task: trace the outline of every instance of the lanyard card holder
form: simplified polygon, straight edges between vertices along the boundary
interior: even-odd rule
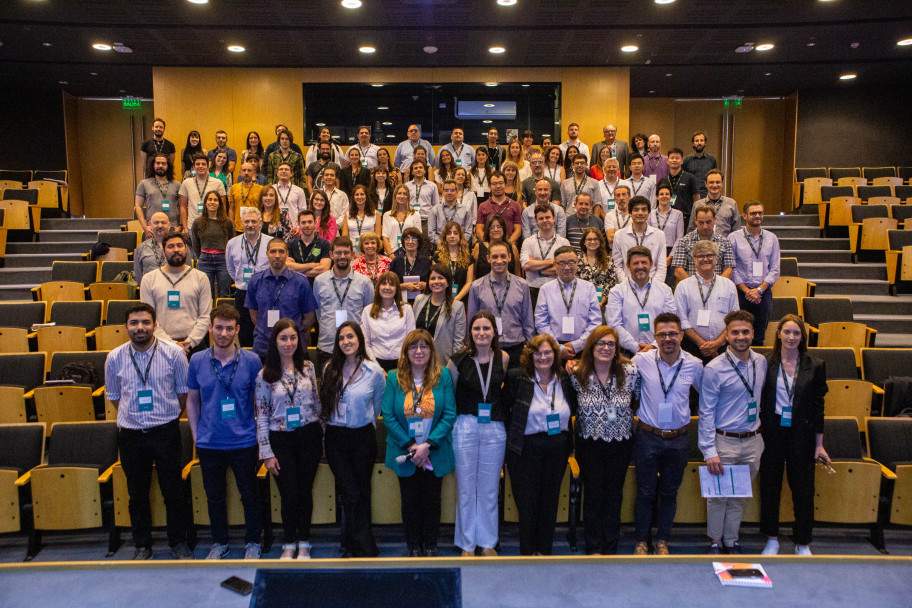
[[[792,405],[785,405],[782,407],[781,422],[781,427],[792,427]]]
[[[152,389],[146,389],[137,391],[137,408],[139,412],[146,412],[153,411],[154,406]]]
[[[642,332],[648,332],[651,328],[650,317],[649,313],[639,313],[637,316],[638,330]]]
[[[408,435],[411,440],[424,435],[424,419],[419,417],[411,417],[407,419],[408,427]]]
[[[561,430],[560,415],[557,413],[551,413],[546,416],[547,433],[549,436],[556,435],[560,434]]]
[[[235,399],[231,398],[227,398],[220,401],[221,409],[221,416],[222,420],[229,420],[236,419],[237,416],[236,411],[236,406]]]
[[[757,421],[758,413],[758,407],[756,401],[752,400],[748,402],[748,422],[752,423]]]
[[[478,403],[478,411],[477,420],[479,424],[489,424],[491,421],[492,405],[489,403]]]
[[[286,410],[286,425],[289,430],[297,429],[297,428],[301,427],[301,414],[300,407],[287,407]]]

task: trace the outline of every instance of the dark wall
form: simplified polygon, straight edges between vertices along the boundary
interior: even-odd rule
[[[796,167],[830,166],[835,167],[874,166],[912,166],[912,119],[909,112],[912,107],[912,90],[893,88],[866,88],[857,83],[849,90],[799,90]]]
[[[19,90],[1,89],[0,94],[0,119],[3,125],[0,131],[0,170],[31,170],[35,169],[54,170],[66,169],[66,153],[62,95],[61,90]]]

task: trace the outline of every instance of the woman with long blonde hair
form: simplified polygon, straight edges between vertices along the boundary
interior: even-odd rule
[[[435,252],[436,262],[449,267],[453,282],[451,287],[453,296],[456,300],[463,301],[467,297],[469,289],[474,278],[474,261],[462,228],[456,221],[446,222]]]

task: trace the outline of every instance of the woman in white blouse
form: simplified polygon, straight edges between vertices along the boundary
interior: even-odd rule
[[[587,554],[616,554],[620,528],[620,518],[623,488],[633,448],[633,413],[630,404],[637,377],[636,366],[620,354],[618,334],[614,328],[603,325],[593,330],[585,344],[575,373],[571,378],[578,395],[576,454],[585,489],[584,501],[586,548]]]
[[[356,251],[359,247],[361,235],[368,232],[376,232],[382,225],[381,214],[377,212],[373,200],[369,195],[366,186],[359,184],[352,189],[352,205],[349,210],[339,223],[340,228],[339,235],[348,236],[353,240]]]
[[[273,327],[263,368],[258,375],[256,383],[257,435],[260,456],[269,472],[274,476],[281,498],[281,513],[284,531],[281,559],[294,559],[296,550],[298,559],[310,559],[310,527],[313,508],[312,487],[323,449],[323,438],[316,378],[313,365],[306,355],[297,324],[292,319],[282,318]]]
[[[367,352],[368,356],[376,360],[385,371],[395,370],[400,354],[405,336],[415,328],[415,320],[412,307],[403,303],[399,278],[395,273],[389,271],[379,276],[373,302],[363,309],[361,317],[361,326],[364,333]]]
[[[666,252],[669,257],[668,262],[670,264],[670,255],[673,247],[685,232],[683,213],[679,210],[671,207],[674,198],[671,183],[667,180],[661,180],[657,186],[656,191],[657,205],[647,220],[648,225],[658,228],[664,232],[666,240]]]
[[[414,227],[421,231],[421,219],[419,214],[411,207],[409,190],[403,185],[399,185],[394,189],[392,209],[382,215],[383,244],[386,255],[391,256],[402,247],[402,234],[408,227]]]

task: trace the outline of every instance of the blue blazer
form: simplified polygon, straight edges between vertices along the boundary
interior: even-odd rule
[[[451,438],[452,429],[456,419],[456,410],[454,390],[451,375],[447,368],[443,366],[438,384],[432,391],[435,403],[434,414],[431,420],[428,441],[431,446],[430,457],[436,477],[443,477],[454,470],[455,462]],[[415,441],[408,436],[408,426],[404,411],[405,394],[398,385],[396,369],[389,372],[382,402],[382,418],[387,431],[387,441],[385,465],[402,477],[412,476],[417,468],[410,460],[399,465],[396,461],[396,457],[407,453],[409,448]]]

